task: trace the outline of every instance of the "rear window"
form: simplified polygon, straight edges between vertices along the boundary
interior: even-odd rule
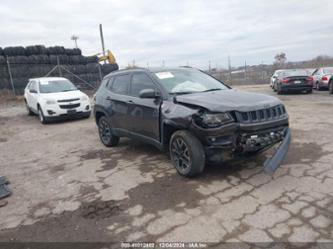
[[[300,76],[308,76],[309,73],[305,70],[285,70],[287,71],[283,71],[282,76],[285,77]]]
[[[130,83],[130,75],[128,74],[124,75],[115,76],[114,80],[110,89],[113,92],[119,94],[128,94],[129,87]]]
[[[333,68],[324,68],[323,71],[324,74],[333,74]]]

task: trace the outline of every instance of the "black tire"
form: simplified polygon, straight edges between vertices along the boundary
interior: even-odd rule
[[[276,88],[276,84],[274,82],[272,89],[273,87],[273,91],[276,92],[277,91]]]
[[[118,145],[120,137],[119,139],[119,137],[112,134],[112,130],[111,125],[109,121],[106,116],[103,116],[99,118],[98,122],[98,126],[99,136],[102,143],[107,147],[113,147]]]
[[[281,90],[281,86],[279,84],[277,87],[277,91],[276,89],[278,95],[280,95],[284,92]]]
[[[313,92],[313,90],[311,89],[309,90],[307,90],[306,93],[308,94],[312,94]]]
[[[38,107],[38,114],[39,120],[41,124],[47,124],[47,120],[46,120],[42,110],[41,107]]]
[[[179,174],[186,177],[192,177],[199,174],[204,170],[205,162],[205,155],[203,147],[201,143],[198,138],[194,136],[191,132],[184,130],[179,130],[174,133],[171,137],[169,147],[170,158],[176,169]]]
[[[332,94],[333,94],[333,81],[332,79],[329,83],[329,93]]]
[[[28,105],[26,99],[25,101],[26,107],[28,115],[29,116],[31,116],[35,113],[33,113]]]

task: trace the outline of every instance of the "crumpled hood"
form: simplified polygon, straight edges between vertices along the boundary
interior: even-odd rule
[[[263,109],[275,106],[281,104],[280,100],[275,97],[263,94],[241,91],[232,89],[228,90],[214,91],[212,92],[198,93],[182,95],[178,95],[176,98],[177,102],[180,103],[198,106],[205,108],[213,112],[238,111],[244,112],[249,111]]]

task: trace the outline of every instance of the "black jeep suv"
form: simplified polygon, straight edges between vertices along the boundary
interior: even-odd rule
[[[206,161],[219,162],[234,158],[247,157],[263,151],[279,143],[279,145],[273,156],[264,163],[266,173],[272,174],[280,164],[287,153],[291,138],[288,126],[288,115],[283,105],[277,98],[265,95],[234,90],[204,72],[190,68],[162,69],[130,69],[113,72],[104,78],[94,98],[95,102],[94,111],[101,141],[106,146],[116,146],[122,136],[138,139],[151,144],[162,150],[169,150],[171,159],[179,174],[186,176],[193,176],[202,172]]]

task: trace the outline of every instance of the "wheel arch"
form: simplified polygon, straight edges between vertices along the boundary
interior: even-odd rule
[[[162,146],[165,150],[168,150],[169,146],[169,143],[174,132],[179,131],[177,130],[188,129],[170,120],[165,120],[162,125],[162,132],[161,136]]]

